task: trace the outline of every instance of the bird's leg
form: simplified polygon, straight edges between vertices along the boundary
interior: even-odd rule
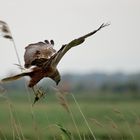
[[[34,86],[32,89],[35,95],[35,99],[34,100],[33,105],[42,97],[46,94],[41,88],[35,87],[37,88],[35,92]]]
[[[33,87],[31,88],[35,96],[36,94],[35,87]]]
[[[37,89],[36,91],[35,86],[31,88],[35,96],[35,98],[33,104],[34,105],[39,99],[37,95]]]

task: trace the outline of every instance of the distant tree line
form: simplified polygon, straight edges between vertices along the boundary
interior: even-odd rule
[[[120,93],[127,92],[133,92],[138,93],[140,90],[140,74],[131,74],[127,75],[122,73],[109,74],[101,73],[93,73],[89,74],[86,74],[82,75],[76,74],[66,74],[62,76],[62,80],[60,83],[59,88],[63,89],[61,90],[79,92],[84,91],[88,92],[97,91],[110,91],[116,93],[116,92]],[[10,90],[24,90],[27,83],[25,80],[22,79],[20,80],[4,84],[0,85],[3,87]],[[56,85],[55,84],[52,80],[46,79],[44,79],[44,80],[40,82],[40,86],[47,88],[48,91],[52,89],[49,88]]]

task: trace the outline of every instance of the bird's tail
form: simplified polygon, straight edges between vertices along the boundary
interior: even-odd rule
[[[29,73],[27,72],[25,73],[23,73],[12,76],[2,79],[1,82],[7,82],[11,81],[16,80],[23,77],[24,76],[29,76]]]

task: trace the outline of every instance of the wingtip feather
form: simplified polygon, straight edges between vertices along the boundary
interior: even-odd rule
[[[13,76],[8,77],[1,80],[0,83],[13,81],[18,79],[26,75],[23,73]]]

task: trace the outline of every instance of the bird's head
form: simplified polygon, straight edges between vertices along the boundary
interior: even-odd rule
[[[61,77],[57,69],[56,70],[52,76],[50,76],[51,79],[55,81],[56,85],[58,85],[61,80]]]
[[[54,80],[56,84],[57,86],[61,80],[61,76],[59,75],[57,75],[54,79]]]
[[[60,79],[54,82],[56,82],[56,85],[58,85],[61,80]]]

